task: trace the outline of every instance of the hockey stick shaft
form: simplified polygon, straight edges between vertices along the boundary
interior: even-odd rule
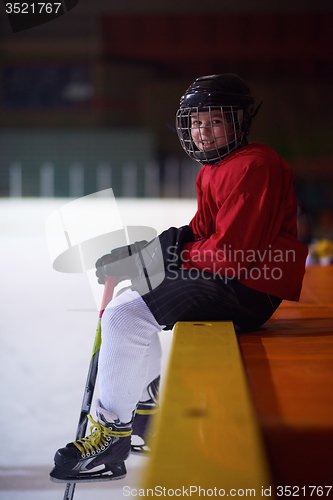
[[[94,345],[89,367],[85,388],[81,409],[81,411],[76,436],[76,440],[82,439],[85,435],[87,426],[87,417],[90,411],[97,375],[99,351],[101,343],[101,318],[106,307],[112,298],[113,293],[116,282],[116,279],[110,277],[106,279],[101,307],[100,308],[98,323],[96,331]],[[71,500],[73,499],[76,483],[67,483],[64,495],[63,500]]]

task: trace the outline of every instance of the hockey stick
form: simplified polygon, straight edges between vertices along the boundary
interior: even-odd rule
[[[87,424],[87,417],[90,412],[91,405],[96,381],[98,364],[99,351],[101,343],[101,319],[105,308],[112,298],[113,293],[116,282],[116,278],[107,278],[105,284],[102,302],[99,314],[99,318],[95,338],[93,350],[88,372],[85,388],[81,409],[80,417],[76,435],[76,441],[83,438],[85,435]],[[64,495],[63,500],[71,500],[73,499],[76,483],[67,483]]]

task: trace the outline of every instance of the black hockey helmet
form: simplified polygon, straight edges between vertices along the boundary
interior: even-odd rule
[[[252,92],[244,81],[236,75],[232,74],[201,76],[190,86],[180,100],[180,107],[176,115],[176,128],[182,147],[191,158],[200,163],[216,163],[246,142],[245,138],[249,133],[252,119],[259,109],[254,112],[254,100]],[[199,118],[199,113],[209,113],[209,117],[214,110],[220,112],[226,124],[233,125],[228,127],[228,133],[225,127],[226,146],[218,147],[218,138],[213,135],[214,146],[208,151],[200,148],[198,141],[194,142],[191,132],[193,117]],[[213,129],[213,122],[211,118],[209,127]]]

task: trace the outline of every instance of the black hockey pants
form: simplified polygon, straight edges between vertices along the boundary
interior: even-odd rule
[[[162,283],[150,292],[142,296],[158,323],[166,326],[165,330],[172,329],[177,321],[217,321],[232,320],[238,332],[257,328],[268,320],[280,304],[282,299],[249,288],[234,279],[226,279],[203,272],[197,273],[180,269],[172,272],[166,271],[166,275]]]

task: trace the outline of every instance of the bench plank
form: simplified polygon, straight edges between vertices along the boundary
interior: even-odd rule
[[[181,322],[176,325],[166,381],[161,402],[161,411],[155,423],[157,433],[152,444],[152,454],[143,483],[143,488],[154,488],[158,486],[173,489],[195,486],[205,489],[223,489],[227,492],[231,489],[256,489],[256,496],[261,496],[261,487],[268,488],[271,483],[260,432],[252,406],[237,340],[232,322],[205,322],[199,323]]]
[[[333,448],[333,265],[325,267],[315,266],[306,269],[300,303],[283,302],[270,320],[259,330],[239,335],[239,343],[253,401],[271,461],[272,474],[277,485],[301,486],[306,488],[307,498],[310,498],[311,486],[332,484]]]

